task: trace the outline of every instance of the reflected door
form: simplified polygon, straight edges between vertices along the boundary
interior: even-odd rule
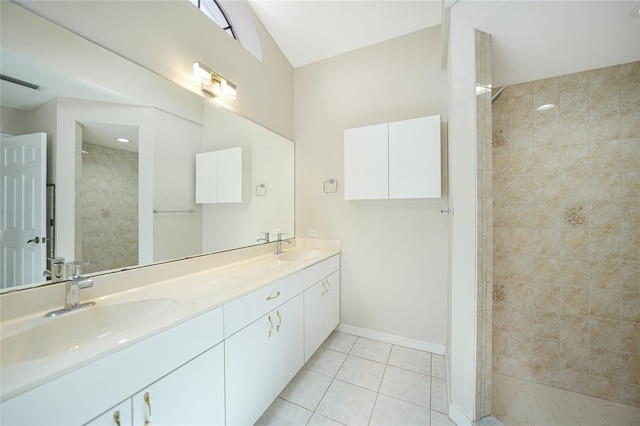
[[[0,288],[7,288],[42,281],[46,263],[46,231],[45,227],[46,211],[46,133],[36,133],[22,136],[2,136],[0,143],[0,177],[1,181],[0,208],[1,218],[0,251]]]

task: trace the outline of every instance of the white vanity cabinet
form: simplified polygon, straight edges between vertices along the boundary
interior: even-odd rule
[[[335,256],[309,268],[305,272],[304,313],[305,363],[312,356],[322,343],[337,326],[340,321],[340,284],[339,257]]]
[[[344,171],[345,175],[344,194],[346,200],[387,199],[441,198],[441,155],[440,116],[431,116],[407,120],[349,129],[344,130]]]
[[[299,294],[225,340],[225,353],[226,407],[227,425],[253,425],[286,385],[300,369],[303,365],[304,359],[303,346],[303,295]]]
[[[89,426],[109,426],[124,425],[143,426],[150,424],[183,426],[181,425],[221,425],[225,424],[224,389],[224,345],[221,343],[167,375],[88,423]]]

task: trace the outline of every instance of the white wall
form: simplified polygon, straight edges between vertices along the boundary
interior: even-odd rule
[[[435,27],[295,69],[294,73],[296,164],[296,236],[305,237],[310,229],[318,230],[320,238],[342,239],[342,323],[432,344],[444,350],[447,332],[448,217],[439,211],[447,206],[447,199],[366,201],[345,201],[343,195],[343,130],[348,128],[442,113],[445,74],[440,68],[441,27]],[[324,194],[323,183],[327,178],[337,178],[339,190],[337,194]]]

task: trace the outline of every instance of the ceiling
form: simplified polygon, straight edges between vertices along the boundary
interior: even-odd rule
[[[442,0],[368,0],[248,0],[249,4],[281,50],[294,68],[312,63],[356,49],[394,38],[441,23],[442,7]]]
[[[492,79],[494,85],[513,84],[640,60],[640,15],[631,13],[640,7],[640,0],[568,0],[491,0],[484,2],[494,10],[477,28],[492,34]],[[247,0],[256,14],[294,68],[305,65],[441,23],[443,1],[439,0],[355,0]],[[463,7],[480,1],[447,0],[445,4],[454,4],[453,8]]]

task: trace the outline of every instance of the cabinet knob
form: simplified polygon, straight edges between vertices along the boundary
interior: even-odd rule
[[[150,397],[149,392],[146,392],[143,397],[144,401],[147,406],[148,414],[147,418],[148,417],[145,421],[144,426],[150,426],[152,417],[151,408]]]

